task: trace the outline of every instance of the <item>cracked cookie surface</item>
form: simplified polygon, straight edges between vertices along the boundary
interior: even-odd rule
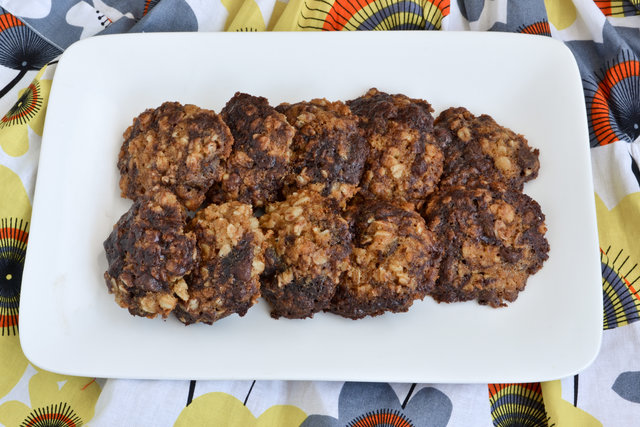
[[[401,94],[391,95],[371,88],[365,95],[347,102],[354,114],[359,115],[365,137],[369,144],[370,150],[361,182],[362,193],[371,197],[389,200],[398,200],[419,205],[434,191],[441,174],[443,165],[442,140],[449,135],[433,127],[434,118],[431,114],[433,110],[428,102],[418,99],[413,99]]]
[[[272,233],[267,239],[265,254],[265,272],[262,287],[262,296],[272,305],[272,317],[303,318],[308,317],[328,307],[342,273],[345,269],[351,245],[351,237],[346,220],[340,216],[331,199],[326,198],[311,190],[303,190],[292,194],[284,201],[268,205],[265,214],[260,219],[260,224],[266,233]]]
[[[221,111],[221,117],[229,127],[234,138],[233,149],[226,163],[226,169],[220,182],[213,185],[208,193],[209,199],[216,203],[235,200],[250,204],[256,207],[275,201],[278,197],[289,169],[291,156],[291,144],[295,131],[288,123],[285,116],[270,106],[266,98],[253,96],[243,93],[236,93]]]
[[[123,197],[135,199],[159,188],[163,188],[173,192],[187,209],[195,210],[201,205],[210,186],[222,176],[222,162],[229,156],[233,141],[229,128],[215,112],[192,105],[182,105],[176,102],[166,102],[156,109],[148,109],[134,119],[132,125],[124,132],[124,141],[119,154],[117,166],[121,174],[120,185]]]
[[[479,303],[496,307],[505,306],[507,302],[512,302],[525,287],[528,277],[538,271],[548,257],[549,245],[545,237],[546,230],[545,217],[538,203],[525,194],[498,186],[468,189],[457,186],[431,198],[425,210],[425,217],[429,228],[435,232],[444,246],[444,256],[441,262],[439,278],[431,295],[439,302],[463,301],[477,299]]]
[[[445,146],[445,157],[444,170],[440,186],[472,186],[485,185],[494,182],[501,182],[516,190],[522,190],[524,183],[537,177],[539,169],[539,150],[531,148],[524,137],[496,123],[492,117],[484,114],[477,117],[463,107],[445,109],[436,120],[436,126],[446,129],[451,133],[451,141]]]
[[[264,271],[263,245],[264,237],[250,205],[234,201],[218,205],[212,204],[199,211],[186,227],[196,236],[198,253],[194,269],[185,279],[188,285],[188,299],[179,301],[174,311],[178,319],[185,324],[200,322],[209,324],[235,313],[243,317],[249,308],[256,303],[260,295],[259,275]]]
[[[184,230],[186,223],[186,213],[174,194],[162,190],[152,195],[143,197],[134,202],[131,208],[121,217],[104,243],[109,269],[103,274],[110,293],[114,294],[116,302],[133,315],[153,318],[159,315],[166,318],[175,307],[179,300],[186,300],[188,296],[187,287],[183,277],[192,270],[195,263],[196,250],[195,246],[196,240],[194,234]]]
[[[406,312],[416,299],[423,299],[435,285],[441,254],[441,248],[433,233],[427,229],[424,219],[416,212],[383,201],[367,200],[350,207],[347,217],[353,234],[353,249],[350,256],[347,270],[342,277],[328,311],[353,319],[380,315],[386,312]]]
[[[315,99],[310,101],[293,104],[281,104],[276,109],[285,114],[289,122],[296,130],[292,145],[292,169],[286,180],[284,191],[286,195],[301,189],[310,189],[338,201],[342,205],[356,193],[368,152],[368,147],[358,126],[358,118],[352,114],[348,106],[340,101],[330,102],[325,99]]]

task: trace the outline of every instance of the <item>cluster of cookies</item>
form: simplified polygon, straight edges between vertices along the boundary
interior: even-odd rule
[[[109,266],[104,278],[117,303],[134,315],[166,318],[172,311],[182,323],[212,323],[235,312],[242,316],[262,296],[271,304],[273,317],[305,318],[323,310],[353,319],[408,310],[415,300],[430,295],[439,302],[472,300],[498,307],[516,299],[530,275],[540,270],[549,250],[541,207],[521,191],[525,182],[538,176],[538,151],[530,148],[525,138],[501,126],[487,115],[476,117],[463,108],[449,108],[434,120],[430,103],[399,94],[391,95],[372,89],[359,98],[345,102],[320,99],[271,107],[266,99],[238,92],[219,113],[193,106],[169,102],[140,114],[126,131],[118,160],[122,196],[135,200],[130,210],[120,218],[104,245]]]

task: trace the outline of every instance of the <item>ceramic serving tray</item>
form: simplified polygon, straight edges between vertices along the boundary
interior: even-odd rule
[[[580,76],[571,52],[559,42],[543,37],[495,33],[373,32],[369,33],[267,33],[255,34],[197,33],[120,35],[89,38],[72,46],[62,56],[56,72],[48,105],[21,297],[20,336],[24,353],[36,366],[56,372],[94,377],[180,379],[291,379],[420,382],[528,382],[566,377],[586,367],[598,353],[602,327],[602,296],[586,116]],[[540,177],[525,185],[525,192],[538,201],[546,215],[550,255],[542,270],[530,278],[525,291],[507,308],[494,309],[475,303],[438,304],[428,297],[415,303],[407,314],[391,314],[355,321],[322,312],[307,320],[272,319],[263,300],[243,317],[233,316],[211,325],[185,326],[174,318],[153,320],[130,316],[107,291],[103,278],[107,265],[102,243],[131,202],[120,197],[116,164],[124,130],[140,112],[169,100],[190,103],[219,111],[237,90],[267,97],[272,105],[321,97],[345,101],[364,94],[369,87],[428,100],[438,113],[449,106],[465,106],[475,114],[486,113],[502,124],[525,136],[533,147],[540,149]]]

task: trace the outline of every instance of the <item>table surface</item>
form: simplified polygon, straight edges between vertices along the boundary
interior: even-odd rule
[[[232,0],[221,2],[108,0],[43,2],[41,0],[5,1],[0,9],[0,126],[0,358],[0,423],[9,426],[25,425],[43,418],[66,420],[64,425],[245,425],[314,426],[367,425],[384,420],[390,425],[440,426],[581,425],[634,425],[640,415],[640,361],[635,356],[640,346],[640,300],[637,296],[640,253],[640,221],[631,220],[640,214],[640,4],[635,0],[599,2],[589,0],[517,2],[502,0],[352,2],[343,0]],[[30,363],[21,351],[18,327],[19,301],[24,256],[29,239],[31,211],[47,102],[59,55],[76,40],[97,35],[131,32],[224,31],[383,30],[415,30],[516,32],[555,38],[565,43],[575,58],[581,73],[589,132],[592,171],[599,240],[604,305],[602,349],[592,365],[573,377],[523,384],[358,383],[339,381],[188,381],[124,380],[65,376],[43,370]],[[91,358],[91,345],[62,337],[58,345],[75,347]],[[311,61],[327,61],[308,52]],[[258,347],[255,357],[270,350]],[[75,113],[69,112],[70,125]],[[291,46],[272,46],[284,50]]]

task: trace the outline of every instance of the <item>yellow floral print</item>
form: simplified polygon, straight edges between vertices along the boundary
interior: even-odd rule
[[[640,222],[629,219],[640,218],[640,192],[628,194],[620,200],[616,206],[609,210],[600,198],[596,193],[596,214],[597,218],[600,247],[604,249],[611,245],[620,248],[624,248],[627,255],[631,257],[630,263],[633,264],[640,261],[640,252],[637,251],[638,247],[638,241],[637,237],[640,233]]]
[[[195,399],[181,412],[173,427],[208,426],[276,427],[297,427],[306,419],[306,414],[300,409],[294,406],[286,405],[277,405],[270,408],[256,419],[246,406],[236,398],[228,394],[220,392],[210,392]]]
[[[27,125],[38,135],[42,135],[43,131],[46,108],[51,86],[52,80],[41,79],[47,67],[45,66],[39,72],[35,78],[29,86],[19,92],[18,99],[14,105],[0,121],[0,146],[8,155],[16,157],[24,155],[28,150],[29,145]]]
[[[23,184],[18,175],[8,168],[0,164],[0,218],[19,218],[29,222],[31,215],[31,204]]]
[[[577,10],[572,0],[546,0],[544,1],[546,8],[549,22],[558,30],[562,30],[568,28],[575,22],[577,15]]]
[[[569,402],[562,398],[561,380],[552,381],[541,383],[545,407],[549,417],[550,417],[548,425],[565,426],[598,427],[602,426],[602,423],[588,413],[574,406]]]
[[[7,335],[1,336],[0,345],[0,375],[0,398],[5,396],[18,382],[27,368],[28,362],[23,353],[20,344],[18,335]]]
[[[221,0],[222,3],[227,10],[228,14],[227,19],[225,23],[225,30],[234,19],[241,7],[244,2],[243,0]]]
[[[257,3],[253,0],[245,0],[233,19],[225,31],[239,31],[244,32],[261,31],[265,31],[266,27],[262,13]]]
[[[96,402],[100,393],[100,386],[90,378],[65,376],[39,370],[29,381],[29,393],[31,408],[22,402],[13,400],[0,405],[0,423],[8,426],[31,425],[35,426],[42,425],[54,425],[62,427],[78,427],[89,421],[94,415]]]
[[[288,3],[288,2],[284,1],[276,0],[268,25],[267,30],[271,32],[282,14]]]

